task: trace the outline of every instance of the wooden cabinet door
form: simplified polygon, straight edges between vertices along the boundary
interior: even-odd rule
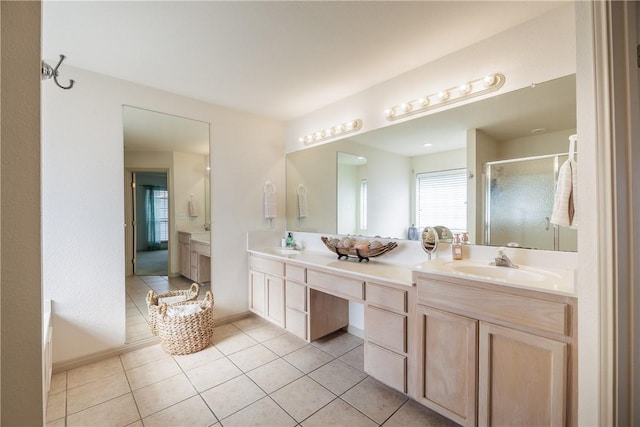
[[[264,317],[265,313],[265,274],[254,270],[249,270],[249,302],[251,311],[259,315]]]
[[[479,337],[479,373],[478,422],[479,426],[525,425],[530,426],[565,426],[566,406],[567,344],[562,342],[487,323],[481,321]]]
[[[285,327],[284,317],[285,315],[285,298],[284,279],[266,274],[265,279],[266,303],[266,318],[277,325],[283,328]]]
[[[191,278],[191,274],[190,245],[180,242],[179,245],[180,267],[180,274],[187,278]]]
[[[464,426],[476,426],[477,356],[477,320],[418,305],[417,310],[420,321],[419,330],[420,335],[421,357],[419,361],[420,383],[418,387],[418,397],[420,402]]]

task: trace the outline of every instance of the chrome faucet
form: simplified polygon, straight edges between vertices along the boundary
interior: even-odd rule
[[[494,265],[499,267],[518,268],[520,268],[515,264],[513,263],[507,255],[506,252],[505,248],[499,248],[497,252],[497,256],[495,258],[495,262],[491,262],[490,265]]]

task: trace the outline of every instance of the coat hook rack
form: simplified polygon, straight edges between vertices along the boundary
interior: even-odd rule
[[[41,79],[44,80],[52,78],[57,86],[63,89],[67,90],[73,88],[74,80],[69,79],[69,84],[66,86],[61,85],[58,79],[58,74],[59,76],[58,70],[63,61],[66,57],[60,53],[60,59],[55,67],[52,67],[43,60],[41,63]]]

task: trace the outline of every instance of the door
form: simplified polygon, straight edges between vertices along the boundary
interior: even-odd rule
[[[124,226],[125,230],[125,264],[126,276],[130,276],[135,274],[136,250],[136,224],[135,220],[136,204],[135,190],[136,182],[136,176],[135,172],[129,170],[125,170],[125,222]]]

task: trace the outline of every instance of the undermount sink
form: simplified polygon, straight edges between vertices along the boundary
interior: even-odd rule
[[[272,247],[274,248],[269,248],[268,251],[278,255],[296,255],[300,253],[300,250],[284,247]]]
[[[524,283],[551,281],[557,280],[560,276],[556,273],[521,265],[519,268],[514,268],[491,265],[473,261],[454,261],[447,262],[442,266],[449,271],[465,275],[494,280],[509,282],[526,282]]]

